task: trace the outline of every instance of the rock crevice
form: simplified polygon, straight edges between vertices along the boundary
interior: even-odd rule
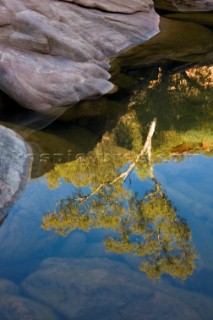
[[[132,1],[126,0],[60,0],[58,1],[73,3],[83,7],[88,8],[98,9],[105,12],[109,12],[130,14],[138,12],[149,12],[152,7],[153,9],[153,1],[151,0],[130,0]]]

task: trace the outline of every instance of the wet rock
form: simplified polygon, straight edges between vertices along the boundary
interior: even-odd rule
[[[96,318],[107,319],[140,319],[143,313],[145,319],[155,319],[159,318],[170,319],[180,319],[180,311],[182,319],[207,319],[213,310],[211,299],[205,299],[201,296],[189,293],[183,290],[179,290],[159,283],[152,283],[142,274],[132,270],[122,263],[108,259],[101,259],[97,258],[89,259],[62,259],[52,258],[43,261],[39,270],[27,278],[23,283],[23,288],[26,293],[51,307],[55,308],[68,319],[75,319],[88,320]],[[194,303],[199,299],[200,303]]]
[[[176,8],[180,11],[209,11],[213,10],[213,1],[211,0],[177,0],[173,0],[173,3]]]
[[[30,173],[31,167],[32,158],[31,154],[32,154],[30,146],[16,133],[10,129],[0,126],[0,147],[1,151],[0,156],[0,220],[4,219],[7,213],[9,208],[17,197],[28,181]]]
[[[158,9],[170,11],[187,11],[191,12],[196,11],[209,11],[213,10],[213,1],[211,0],[154,0],[155,4],[155,7]]]
[[[17,295],[19,292],[19,290],[17,286],[11,281],[7,279],[0,279],[0,295],[6,294],[10,294]]]
[[[191,22],[200,24],[212,27],[213,25],[213,15],[212,13],[202,12],[186,13],[188,12],[181,12],[177,13],[168,13],[164,14],[164,17],[171,19],[180,20],[188,22]]]
[[[0,298],[0,319],[3,320],[42,320],[47,319],[56,320],[58,319],[51,310],[44,306],[39,303],[32,301],[32,300],[16,296],[10,295],[1,295]]]
[[[68,107],[82,100],[98,97],[112,90],[114,85],[109,82],[110,75],[109,73],[110,63],[109,59],[115,56],[128,47],[147,40],[158,32],[159,17],[154,10],[152,0],[116,1],[75,0],[59,1],[45,0],[41,3],[36,0],[14,0],[8,1],[0,0],[0,17],[5,17],[1,19],[0,53],[0,89],[9,95],[21,105],[27,108],[46,112],[55,107]]]
[[[168,11],[175,12],[177,11],[177,9],[174,5],[172,0],[154,0],[155,7],[156,9]]]
[[[78,154],[87,154],[97,141],[97,137],[89,130],[85,128],[74,125],[70,125],[62,124],[64,125],[55,126],[55,129],[48,128],[47,130],[43,131],[37,131],[30,135],[27,139],[32,147],[34,156],[34,160],[32,168],[32,177],[35,178],[43,175],[48,172],[56,166],[70,161],[75,159]],[[79,141],[82,143],[79,146]]]
[[[75,108],[71,108],[67,109],[65,113],[60,117],[60,120],[65,121],[69,121],[85,117],[86,118],[101,117],[105,116],[110,113],[111,109],[112,110],[116,111],[119,107],[119,103],[110,100],[105,97],[102,98],[95,101],[95,109],[94,106],[94,102],[92,101],[84,101],[78,104],[79,105]]]
[[[158,63],[161,63],[169,60],[193,63],[210,60],[213,50],[213,32],[207,28],[201,25],[193,23],[168,19],[166,18],[161,18],[160,27],[161,32],[157,35],[145,43],[122,54],[119,58],[120,65],[126,66],[128,65],[136,67]]]

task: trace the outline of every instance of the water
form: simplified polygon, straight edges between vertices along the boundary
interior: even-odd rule
[[[165,63],[160,63],[156,57],[148,59],[155,64],[149,68],[142,52],[138,49],[115,61],[113,67],[116,71],[122,67],[119,73],[115,72],[114,81],[121,87],[118,92],[96,101],[84,102],[69,111],[59,119],[45,118],[30,112],[26,113],[12,102],[4,99],[6,106],[13,104],[13,117],[2,109],[2,123],[22,134],[33,149],[34,159],[30,181],[8,213],[0,228],[0,319],[70,319],[87,320],[96,318],[103,319],[212,319],[213,311],[213,255],[212,251],[213,225],[213,178],[213,125],[212,121],[213,83],[213,74],[209,50],[204,43],[195,49],[190,43],[191,53],[170,46],[170,52],[158,51],[165,57]],[[147,140],[149,129],[152,122],[156,120],[156,128],[152,137]],[[146,140],[149,147],[140,155]],[[195,24],[191,31],[202,27]],[[211,31],[206,28],[206,38]],[[145,62],[146,68],[139,68]],[[172,54],[172,60],[166,60]],[[193,59],[189,58],[193,51]]]

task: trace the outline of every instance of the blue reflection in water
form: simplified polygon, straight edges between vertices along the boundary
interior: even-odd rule
[[[194,319],[210,319],[212,311],[212,295],[213,255],[212,251],[213,201],[212,195],[213,187],[212,173],[213,169],[213,159],[200,155],[178,163],[170,161],[155,165],[155,175],[162,188],[174,206],[178,208],[178,213],[187,220],[191,230],[194,244],[199,257],[194,275],[184,282],[167,277],[163,277],[160,282],[152,282],[142,273],[138,271],[140,258],[125,254],[119,256],[112,252],[106,252],[103,243],[104,237],[111,232],[102,228],[86,232],[75,230],[66,237],[62,237],[41,229],[42,216],[48,212],[54,210],[55,206],[59,199],[63,199],[71,195],[75,187],[62,181],[59,188],[54,190],[49,190],[46,180],[42,178],[30,182],[23,195],[15,205],[0,230],[1,278],[13,281],[20,289],[19,297],[26,297],[50,308],[59,319],[90,319],[95,314],[107,319],[103,314],[103,308],[115,319],[115,309],[121,313],[118,319],[124,318],[124,312],[130,317],[133,312],[136,317],[143,311],[154,319],[158,314],[158,309],[161,316],[170,315],[166,318],[173,317],[171,309],[175,312],[182,311],[185,320],[188,316]],[[150,178],[142,182],[133,171],[125,183],[125,187],[135,193],[141,198],[154,186]],[[79,298],[79,309],[73,306],[69,309],[66,305],[70,303],[69,295],[76,304]],[[56,296],[58,289],[58,306],[54,305]],[[166,310],[166,300],[170,311]],[[85,188],[83,192],[88,192],[89,188]],[[151,307],[154,302],[155,308]]]

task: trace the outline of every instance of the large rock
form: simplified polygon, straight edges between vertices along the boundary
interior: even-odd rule
[[[26,184],[28,180],[30,173],[32,158],[32,153],[31,149],[27,143],[20,136],[10,129],[0,126],[0,147],[1,151],[0,156],[0,221],[4,218],[8,211],[8,209]]]
[[[109,59],[115,56],[128,47],[145,41],[159,32],[159,17],[155,11],[151,0],[118,1],[112,0],[71,0],[59,1],[45,0],[41,2],[34,0],[0,0],[0,89],[6,93],[26,108],[46,111],[55,107],[66,107],[74,104],[81,100],[92,98],[105,94],[113,89],[113,84],[108,81],[110,77],[108,71],[110,67]]]

